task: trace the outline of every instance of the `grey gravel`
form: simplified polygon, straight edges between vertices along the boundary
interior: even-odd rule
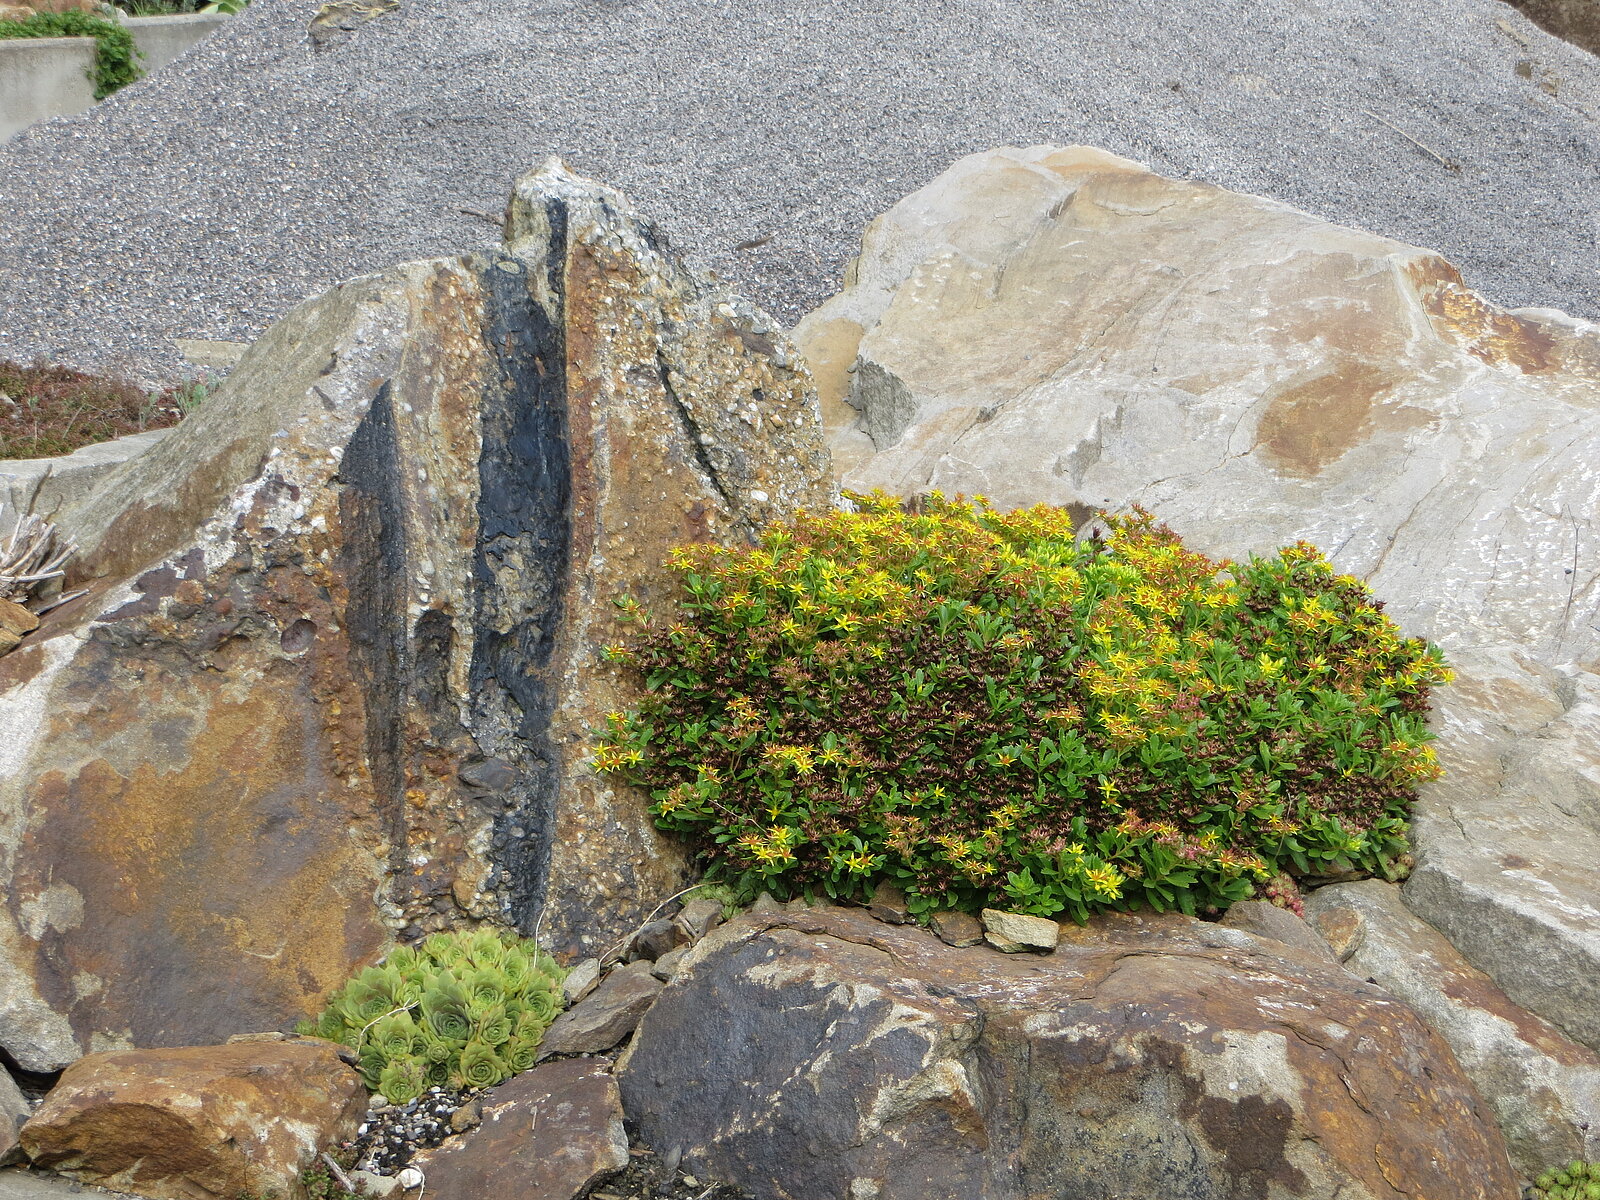
[[[498,214],[514,176],[551,153],[624,190],[701,266],[712,268],[789,321],[831,294],[867,220],[965,154],[1003,144],[1081,142],[1103,146],[1169,173],[1272,196],[1333,219],[1441,250],[1497,301],[1600,316],[1600,60],[1545,34],[1498,0],[533,0],[407,0],[334,49],[313,53],[305,31],[318,0],[256,0],[247,13],[187,56],[86,114],[41,125],[0,149],[0,355],[25,358],[44,351],[81,365],[130,365],[150,379],[179,367],[171,338],[249,339],[296,302],[347,276],[495,240],[492,223],[462,210]]]

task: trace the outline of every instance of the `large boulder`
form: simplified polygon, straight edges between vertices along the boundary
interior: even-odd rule
[[[1491,979],[1467,963],[1442,935],[1406,909],[1397,887],[1374,879],[1316,889],[1306,900],[1307,916],[1354,975],[1377,983],[1414,1009],[1448,1044],[1481,1097],[1494,1112],[1515,1165],[1528,1179],[1575,1159],[1600,1159],[1600,1054],[1569,1040],[1550,1024],[1514,1005]]]
[[[163,1200],[235,1200],[242,1196],[302,1196],[299,1176],[325,1148],[353,1136],[367,1105],[367,1092],[356,1070],[342,1061],[332,1043],[307,1040],[91,1054],[70,1067],[20,1134],[23,1148],[34,1164],[91,1184]]]
[[[782,335],[757,309],[687,273],[619,196],[552,163],[517,184],[503,250],[415,263],[343,285],[293,311],[249,352],[216,399],[57,518],[81,548],[75,586],[89,593],[54,611],[0,669],[0,1044],[28,1069],[58,1068],[92,1047],[195,1043],[294,1021],[400,930],[415,934],[459,919],[506,919],[565,953],[614,943],[681,884],[682,852],[657,834],[640,800],[589,770],[591,733],[636,685],[600,657],[621,628],[612,601],[629,592],[648,603],[667,594],[666,549],[681,541],[752,538],[761,524],[828,497],[827,460],[805,371]]]
[[[974,155],[873,222],[846,289],[803,321],[796,338],[812,359],[850,487],[983,493],[1001,508],[1049,501],[1083,516],[1140,502],[1200,550],[1236,559],[1306,538],[1328,551],[1337,569],[1364,578],[1407,632],[1441,642],[1460,678],[1434,695],[1444,781],[1426,787],[1413,826],[1419,861],[1406,900],[1519,1003],[1597,1050],[1600,1043],[1600,647],[1594,552],[1600,544],[1600,328],[1550,311],[1503,311],[1473,293],[1449,263],[1429,252],[1321,221],[1278,203],[1154,175],[1137,164],[1091,149],[1044,146]]]
[[[556,152],[627,191],[696,257],[783,320],[793,320],[831,293],[866,221],[967,153],[1016,142],[1084,141],[1151,162],[1164,173],[1275,196],[1331,219],[1441,248],[1503,301],[1596,312],[1600,61],[1536,28],[1500,1],[1117,0],[1117,4],[802,0],[736,7],[696,0],[641,3],[497,0],[463,9],[462,0],[257,0],[207,41],[84,114],[35,126],[0,149],[0,355],[26,361],[38,352],[165,373],[180,366],[178,339],[250,339],[297,302],[347,277],[490,239],[506,185],[523,166]]]
[[[1324,960],[1191,918],[1112,915],[1064,932],[1061,946],[1050,956],[1004,955],[983,947],[954,948],[915,926],[889,926],[858,910],[820,908],[739,918],[702,941],[644,1019],[618,1070],[625,1108],[645,1141],[699,1174],[732,1182],[762,1200],[833,1196],[855,1200],[1025,1200],[1046,1195],[1098,1200],[1138,1196],[1216,1200],[1514,1200],[1519,1194],[1502,1139],[1445,1044],[1405,1006]]]

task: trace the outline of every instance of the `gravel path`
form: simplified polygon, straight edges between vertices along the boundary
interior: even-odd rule
[[[57,120],[0,147],[0,356],[52,353],[77,364],[128,364],[150,378],[177,368],[171,337],[249,338],[298,300],[356,272],[493,241],[494,227],[462,209],[497,214],[514,175],[554,151],[577,170],[620,186],[684,248],[790,321],[832,292],[867,220],[965,154],[997,145],[1078,141],[1102,146],[1171,173],[1273,196],[1335,220],[1440,249],[1496,300],[1600,316],[1600,60],[1544,34],[1498,0],[675,0],[406,0],[334,49],[312,52],[305,31],[319,0],[256,0],[247,13],[185,58],[82,116]]]

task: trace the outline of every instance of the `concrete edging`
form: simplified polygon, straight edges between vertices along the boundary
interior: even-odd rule
[[[97,49],[93,38],[0,39],[0,143],[41,120],[84,111],[95,104],[91,74]],[[177,14],[160,16],[122,18],[144,57],[135,61],[147,75],[159,69],[214,32],[230,18],[224,14]]]
[[[66,504],[86,496],[108,472],[152,446],[171,432],[170,426],[82,447],[68,455],[47,458],[0,460],[0,538],[8,537],[18,516],[28,509],[48,519]]]

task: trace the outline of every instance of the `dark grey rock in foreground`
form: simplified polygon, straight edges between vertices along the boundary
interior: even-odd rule
[[[1596,313],[1600,61],[1536,29],[1499,0],[1308,5],[1298,0],[893,0],[867,5],[818,0],[759,6],[720,0],[409,0],[317,53],[307,37],[317,0],[257,0],[246,14],[180,61],[89,113],[33,130],[0,151],[0,356],[50,351],[84,363],[126,358],[150,374],[177,366],[172,337],[250,338],[300,300],[350,276],[498,239],[491,222],[517,172],[550,152],[627,192],[703,265],[716,268],[767,309],[790,321],[832,292],[867,220],[968,153],[1004,144],[1089,143],[1146,162],[1160,172],[1266,194],[1343,223],[1439,250],[1492,300]]]

